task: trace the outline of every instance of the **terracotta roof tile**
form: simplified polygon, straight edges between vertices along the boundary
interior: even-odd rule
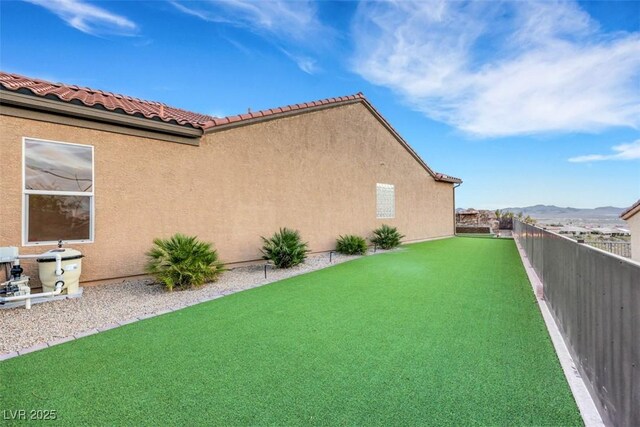
[[[43,80],[26,77],[16,74],[0,72],[0,85],[9,91],[28,91],[37,96],[57,99],[62,101],[82,104],[89,107],[100,106],[108,110],[158,120],[183,126],[189,126],[204,129],[204,124],[216,119],[211,116],[192,112],[169,106],[159,102],[142,100],[137,98],[89,88],[50,82]]]
[[[358,94],[340,97],[307,102],[303,103],[289,105],[241,114],[233,116],[228,116],[224,118],[214,118],[210,121],[204,124],[204,129],[207,130],[220,126],[243,121],[253,120],[285,113],[303,110],[333,104],[356,100],[365,100],[364,96],[360,93]]]
[[[459,178],[455,177],[441,173],[436,173],[434,178],[438,181],[448,182],[453,183],[460,183],[463,181]]]

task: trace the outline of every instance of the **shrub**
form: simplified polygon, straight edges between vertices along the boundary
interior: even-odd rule
[[[349,235],[343,236],[341,235],[337,240],[336,251],[344,254],[351,255],[361,255],[367,252],[367,244],[365,239],[359,236],[355,235]]]
[[[145,271],[153,276],[170,291],[176,288],[181,289],[200,286],[209,281],[214,281],[224,270],[224,266],[218,259],[218,255],[210,243],[198,241],[196,237],[186,236],[178,233],[167,239],[155,239],[153,248],[147,254],[148,260]]]
[[[301,263],[305,260],[309,250],[306,243],[302,242],[298,231],[286,228],[282,228],[270,238],[261,237],[263,241],[263,246],[261,251],[264,259],[272,261],[277,268],[289,268]]]
[[[405,236],[399,233],[396,227],[392,227],[388,225],[384,224],[377,229],[373,231],[374,237],[370,240],[379,247],[383,249],[391,249],[396,247],[401,244],[401,239],[405,237]]]

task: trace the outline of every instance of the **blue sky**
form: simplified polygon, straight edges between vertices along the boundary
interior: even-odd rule
[[[5,71],[117,92],[218,116],[355,93],[362,91],[433,169],[465,179],[457,194],[458,207],[492,208],[544,204],[581,207],[628,206],[640,197],[640,1],[548,2],[352,2],[150,1],[29,0],[0,2],[0,68]]]

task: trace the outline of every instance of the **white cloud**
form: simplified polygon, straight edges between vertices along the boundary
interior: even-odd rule
[[[266,32],[281,38],[293,38],[298,41],[306,40],[311,35],[324,28],[318,19],[316,5],[310,1],[293,1],[275,0],[260,2],[248,0],[235,0],[192,2],[181,2],[176,0],[171,3],[180,11],[210,22],[225,23],[262,33]]]
[[[175,0],[171,2],[179,11],[210,22],[230,25],[239,28],[243,28],[266,38],[274,44],[305,73],[313,74],[319,71],[317,60],[308,54],[298,53],[302,51],[312,51],[321,46],[331,37],[331,31],[321,23],[317,15],[317,5],[310,1],[295,1],[277,0],[258,2],[247,0],[237,0],[193,2],[179,1]],[[229,41],[237,47],[237,42]]]
[[[304,72],[308,74],[313,74],[317,73],[320,69],[315,59],[311,57],[301,54],[296,54],[292,53],[285,49],[281,49],[284,54],[296,63],[297,66]]]
[[[633,142],[625,144],[620,144],[611,148],[615,152],[611,154],[596,154],[579,156],[568,159],[571,162],[579,163],[584,162],[602,161],[609,160],[633,160],[640,159],[640,139]]]
[[[219,22],[214,20],[214,17],[209,15],[206,11],[201,11],[184,5],[180,2],[176,0],[177,1],[170,1],[171,4],[178,10],[189,15],[197,17],[203,20],[212,21]]]
[[[415,108],[430,117],[450,124],[466,132],[480,136],[501,136],[550,132],[595,131],[614,126],[640,127],[640,33],[605,34],[591,18],[574,3],[568,2],[440,2],[368,2],[359,4],[352,28],[355,47],[353,70],[372,83],[390,88]]]
[[[311,58],[307,57],[301,57],[297,58],[296,63],[300,69],[308,74],[314,74],[318,72],[317,61]]]
[[[24,0],[30,3],[43,7],[55,14],[69,25],[78,30],[91,35],[107,34],[130,35],[134,34],[137,29],[137,25],[133,22],[125,17],[110,12],[97,6],[89,4],[82,0]]]

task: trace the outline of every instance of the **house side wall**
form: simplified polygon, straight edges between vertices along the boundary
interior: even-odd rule
[[[224,262],[231,263],[260,259],[260,235],[269,236],[280,227],[297,228],[314,252],[333,249],[337,235],[351,233],[369,235],[372,229],[385,222],[398,227],[410,241],[453,235],[453,184],[436,182],[363,104],[357,103],[215,132],[204,136],[199,147],[109,132],[9,116],[0,116],[0,159],[0,246],[21,246],[22,218],[22,164],[21,141],[24,136],[95,146],[95,243],[71,245],[84,252],[82,281],[104,280],[142,274],[147,251],[156,237],[166,237],[176,232],[195,235],[204,240],[214,242]],[[382,220],[376,219],[376,183],[395,184],[396,218]],[[37,253],[52,247],[21,247],[21,253]]]
[[[631,234],[631,256],[633,260],[640,262],[640,213],[638,213],[626,220],[630,230]]]

